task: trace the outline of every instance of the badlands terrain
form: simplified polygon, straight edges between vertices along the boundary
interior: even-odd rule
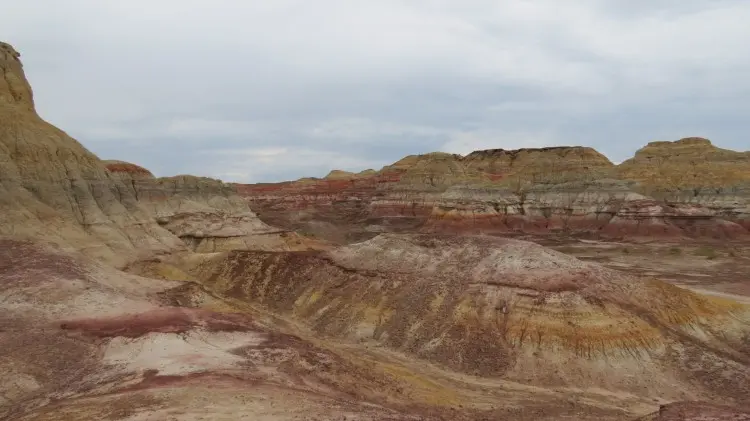
[[[158,179],[138,164],[101,159],[38,115],[17,50],[0,42],[0,373],[0,420],[750,420],[750,181],[750,153],[719,149],[702,137],[650,143],[619,166],[589,147],[478,151],[465,156],[437,153],[406,157],[383,169],[351,173],[333,170],[327,177],[260,185],[242,185],[186,175]]]

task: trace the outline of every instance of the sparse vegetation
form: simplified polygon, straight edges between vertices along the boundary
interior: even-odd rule
[[[555,250],[562,253],[567,254],[574,255],[579,249],[575,247],[571,246],[562,246],[560,247],[554,247]]]
[[[669,254],[675,256],[681,255],[682,254],[682,250],[678,247],[671,247],[669,250]]]
[[[698,256],[702,256],[709,260],[712,260],[718,258],[719,256],[718,252],[713,248],[708,246],[703,246],[695,250],[694,255]]]
[[[310,239],[318,239],[318,235],[310,230],[302,229],[297,231],[296,232],[300,235]]]

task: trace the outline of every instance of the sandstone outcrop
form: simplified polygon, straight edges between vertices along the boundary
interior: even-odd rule
[[[637,191],[661,200],[673,205],[704,208],[711,214],[736,223],[750,230],[750,152],[738,152],[715,147],[709,140],[702,138],[687,138],[672,142],[653,142],[636,152],[635,156],[619,165],[617,169],[619,177],[638,182]]]
[[[112,176],[99,159],[67,134],[41,119],[35,111],[32,92],[24,74],[18,53],[8,44],[0,44],[0,121],[0,209],[0,235],[22,238],[40,238],[83,251],[87,254],[120,265],[139,256],[146,251],[151,254],[180,248],[182,243],[166,230],[158,226],[128,190],[125,184]]]
[[[141,167],[120,161],[107,161],[108,170],[125,182],[128,189],[146,211],[161,226],[178,237],[192,250],[198,252],[214,252],[235,249],[284,250],[305,249],[310,241],[296,234],[270,226],[261,221],[248,207],[247,203],[239,197],[231,185],[215,179],[185,175],[157,178]]]
[[[260,223],[230,186],[215,180],[184,176],[159,179],[140,166],[119,161],[103,161],[59,129],[42,120],[35,111],[31,89],[24,76],[18,53],[10,46],[0,42],[0,349],[0,369],[4,375],[0,385],[0,419],[23,421],[63,420],[168,419],[271,419],[276,420],[341,418],[353,414],[364,420],[431,420],[403,394],[405,384],[394,376],[315,345],[249,313],[248,309],[217,299],[186,282],[149,279],[127,274],[112,267],[170,252],[187,250],[212,251],[240,246],[286,250],[297,246],[295,237]]]
[[[328,180],[333,180],[342,179],[346,180],[354,178],[358,175],[356,174],[351,172],[339,170],[331,170],[324,178]]]
[[[422,232],[547,235],[551,234],[620,239],[689,238],[735,239],[750,236],[749,154],[716,148],[704,139],[690,138],[672,142],[655,142],[639,151],[634,158],[616,166],[594,149],[583,147],[558,147],[512,150],[494,150],[476,151],[466,156],[442,153],[408,156],[371,175],[257,185],[237,185],[238,191],[261,217],[274,225],[308,231],[336,241],[359,240],[381,232]],[[330,227],[331,221],[343,221],[336,230]]]
[[[303,240],[291,233],[286,234],[261,222],[235,193],[232,187],[217,180],[188,176],[156,178],[145,168],[123,161],[102,161],[73,138],[42,119],[35,111],[31,87],[25,77],[19,55],[10,45],[2,43],[0,47],[0,206],[0,235],[23,239],[43,239],[109,262],[117,266],[155,254],[189,248],[196,251],[215,251],[236,248],[285,249],[304,248]]]

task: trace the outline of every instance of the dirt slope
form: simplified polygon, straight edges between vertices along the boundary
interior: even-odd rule
[[[286,253],[235,251],[196,262],[188,271],[219,295],[259,305],[302,321],[320,334],[380,344],[465,373],[502,378],[543,387],[592,387],[632,394],[651,393],[669,400],[713,396],[728,401],[750,392],[750,347],[750,308],[731,301],[699,295],[657,280],[636,278],[524,241],[484,237],[389,234],[326,252]]]

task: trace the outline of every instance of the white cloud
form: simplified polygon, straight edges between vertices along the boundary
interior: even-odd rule
[[[264,126],[258,122],[248,121],[215,120],[199,118],[188,118],[186,119],[176,119],[171,121],[166,124],[161,135],[176,137],[193,137],[214,138],[219,137],[256,136],[264,132]]]
[[[379,168],[386,165],[385,161],[363,159],[341,153],[300,148],[265,148],[259,149],[248,148],[244,149],[222,150],[212,154],[210,173],[212,177],[240,182],[253,182],[274,181],[267,178],[271,174],[277,175],[286,173],[301,174],[308,176],[323,177],[332,169],[339,169],[349,171],[360,171],[367,168]]]
[[[437,136],[445,134],[445,130],[443,130],[433,127],[397,123],[385,121],[376,121],[365,118],[342,118],[320,122],[308,131],[311,138],[324,139],[347,140],[351,141],[364,140],[371,141],[375,139],[382,141],[389,137],[418,136]]]
[[[123,141],[138,142],[138,151],[147,156],[164,156],[161,172],[226,173],[228,178],[296,177],[319,174],[336,167],[358,169],[398,160],[403,154],[443,150],[463,153],[491,147],[511,148],[583,143],[624,158],[655,135],[673,139],[687,132],[712,137],[723,146],[746,149],[750,88],[750,55],[744,53],[750,34],[750,2],[739,0],[581,0],[564,2],[559,0],[456,1],[408,0],[276,0],[271,2],[223,0],[97,1],[0,0],[0,25],[6,38],[20,50],[42,115],[110,158],[126,154]],[[209,144],[212,150],[253,151],[225,157],[227,168],[198,157]]]

